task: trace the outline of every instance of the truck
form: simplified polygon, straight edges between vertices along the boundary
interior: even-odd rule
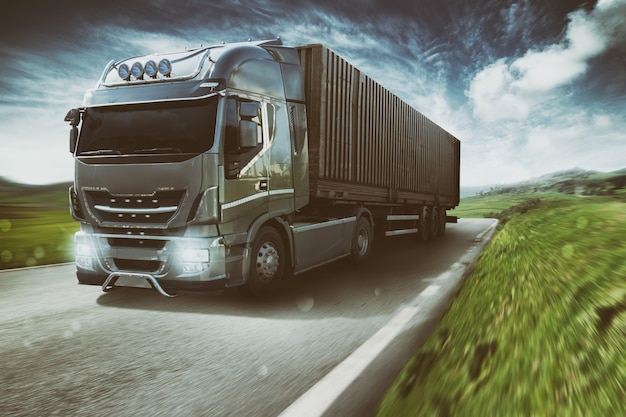
[[[191,292],[213,292],[236,286],[255,297],[274,292],[286,279],[332,261],[351,256],[357,265],[371,257],[374,241],[389,235],[412,234],[418,242],[439,237],[456,218],[446,213],[459,204],[460,141],[329,48],[319,44],[290,47],[275,39],[212,45],[109,61],[96,85],[85,93],[82,105],[69,111],[64,120],[70,124],[69,147],[75,166],[75,179],[69,190],[71,216],[81,224],[74,238],[76,274],[79,284],[100,285],[105,292],[118,287],[151,288],[168,297]]]

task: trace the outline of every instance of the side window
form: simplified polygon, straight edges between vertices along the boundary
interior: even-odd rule
[[[268,140],[272,141],[275,136],[276,122],[275,108],[273,104],[266,104],[266,122],[268,130],[267,131],[268,137],[267,135]]]
[[[227,166],[226,173],[226,177],[230,179],[236,178],[244,167],[260,152],[263,146],[263,124],[261,108],[261,103],[259,102],[232,97],[227,100],[227,107],[224,150],[225,154],[225,162]]]

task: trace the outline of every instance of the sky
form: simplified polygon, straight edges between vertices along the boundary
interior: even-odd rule
[[[216,0],[212,1],[110,0],[104,3],[90,0],[59,0],[40,3],[14,2],[0,14],[0,176],[21,183],[42,184],[72,181],[74,164],[68,149],[69,125],[62,120],[69,109],[81,105],[85,91],[94,86],[108,61],[139,55],[228,42],[281,38],[285,45],[325,44],[461,140],[461,186],[479,186],[511,183],[574,167],[608,172],[626,167],[626,0],[553,0],[365,0],[359,1],[313,0]]]

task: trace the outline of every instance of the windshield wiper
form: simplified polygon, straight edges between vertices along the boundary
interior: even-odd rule
[[[96,150],[84,151],[79,153],[79,156],[92,155],[121,155],[121,152],[117,150],[107,149],[98,149],[100,150]]]
[[[177,148],[167,147],[156,147],[154,148],[150,148],[134,150],[133,153],[136,154],[142,154],[163,153],[183,153],[181,149]]]

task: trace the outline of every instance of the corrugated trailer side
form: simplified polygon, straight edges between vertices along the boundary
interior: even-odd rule
[[[459,203],[460,143],[457,139],[334,52],[321,44],[298,47],[301,65],[304,71],[308,129],[310,190],[311,198],[316,198],[390,204],[433,204],[450,209]]]

